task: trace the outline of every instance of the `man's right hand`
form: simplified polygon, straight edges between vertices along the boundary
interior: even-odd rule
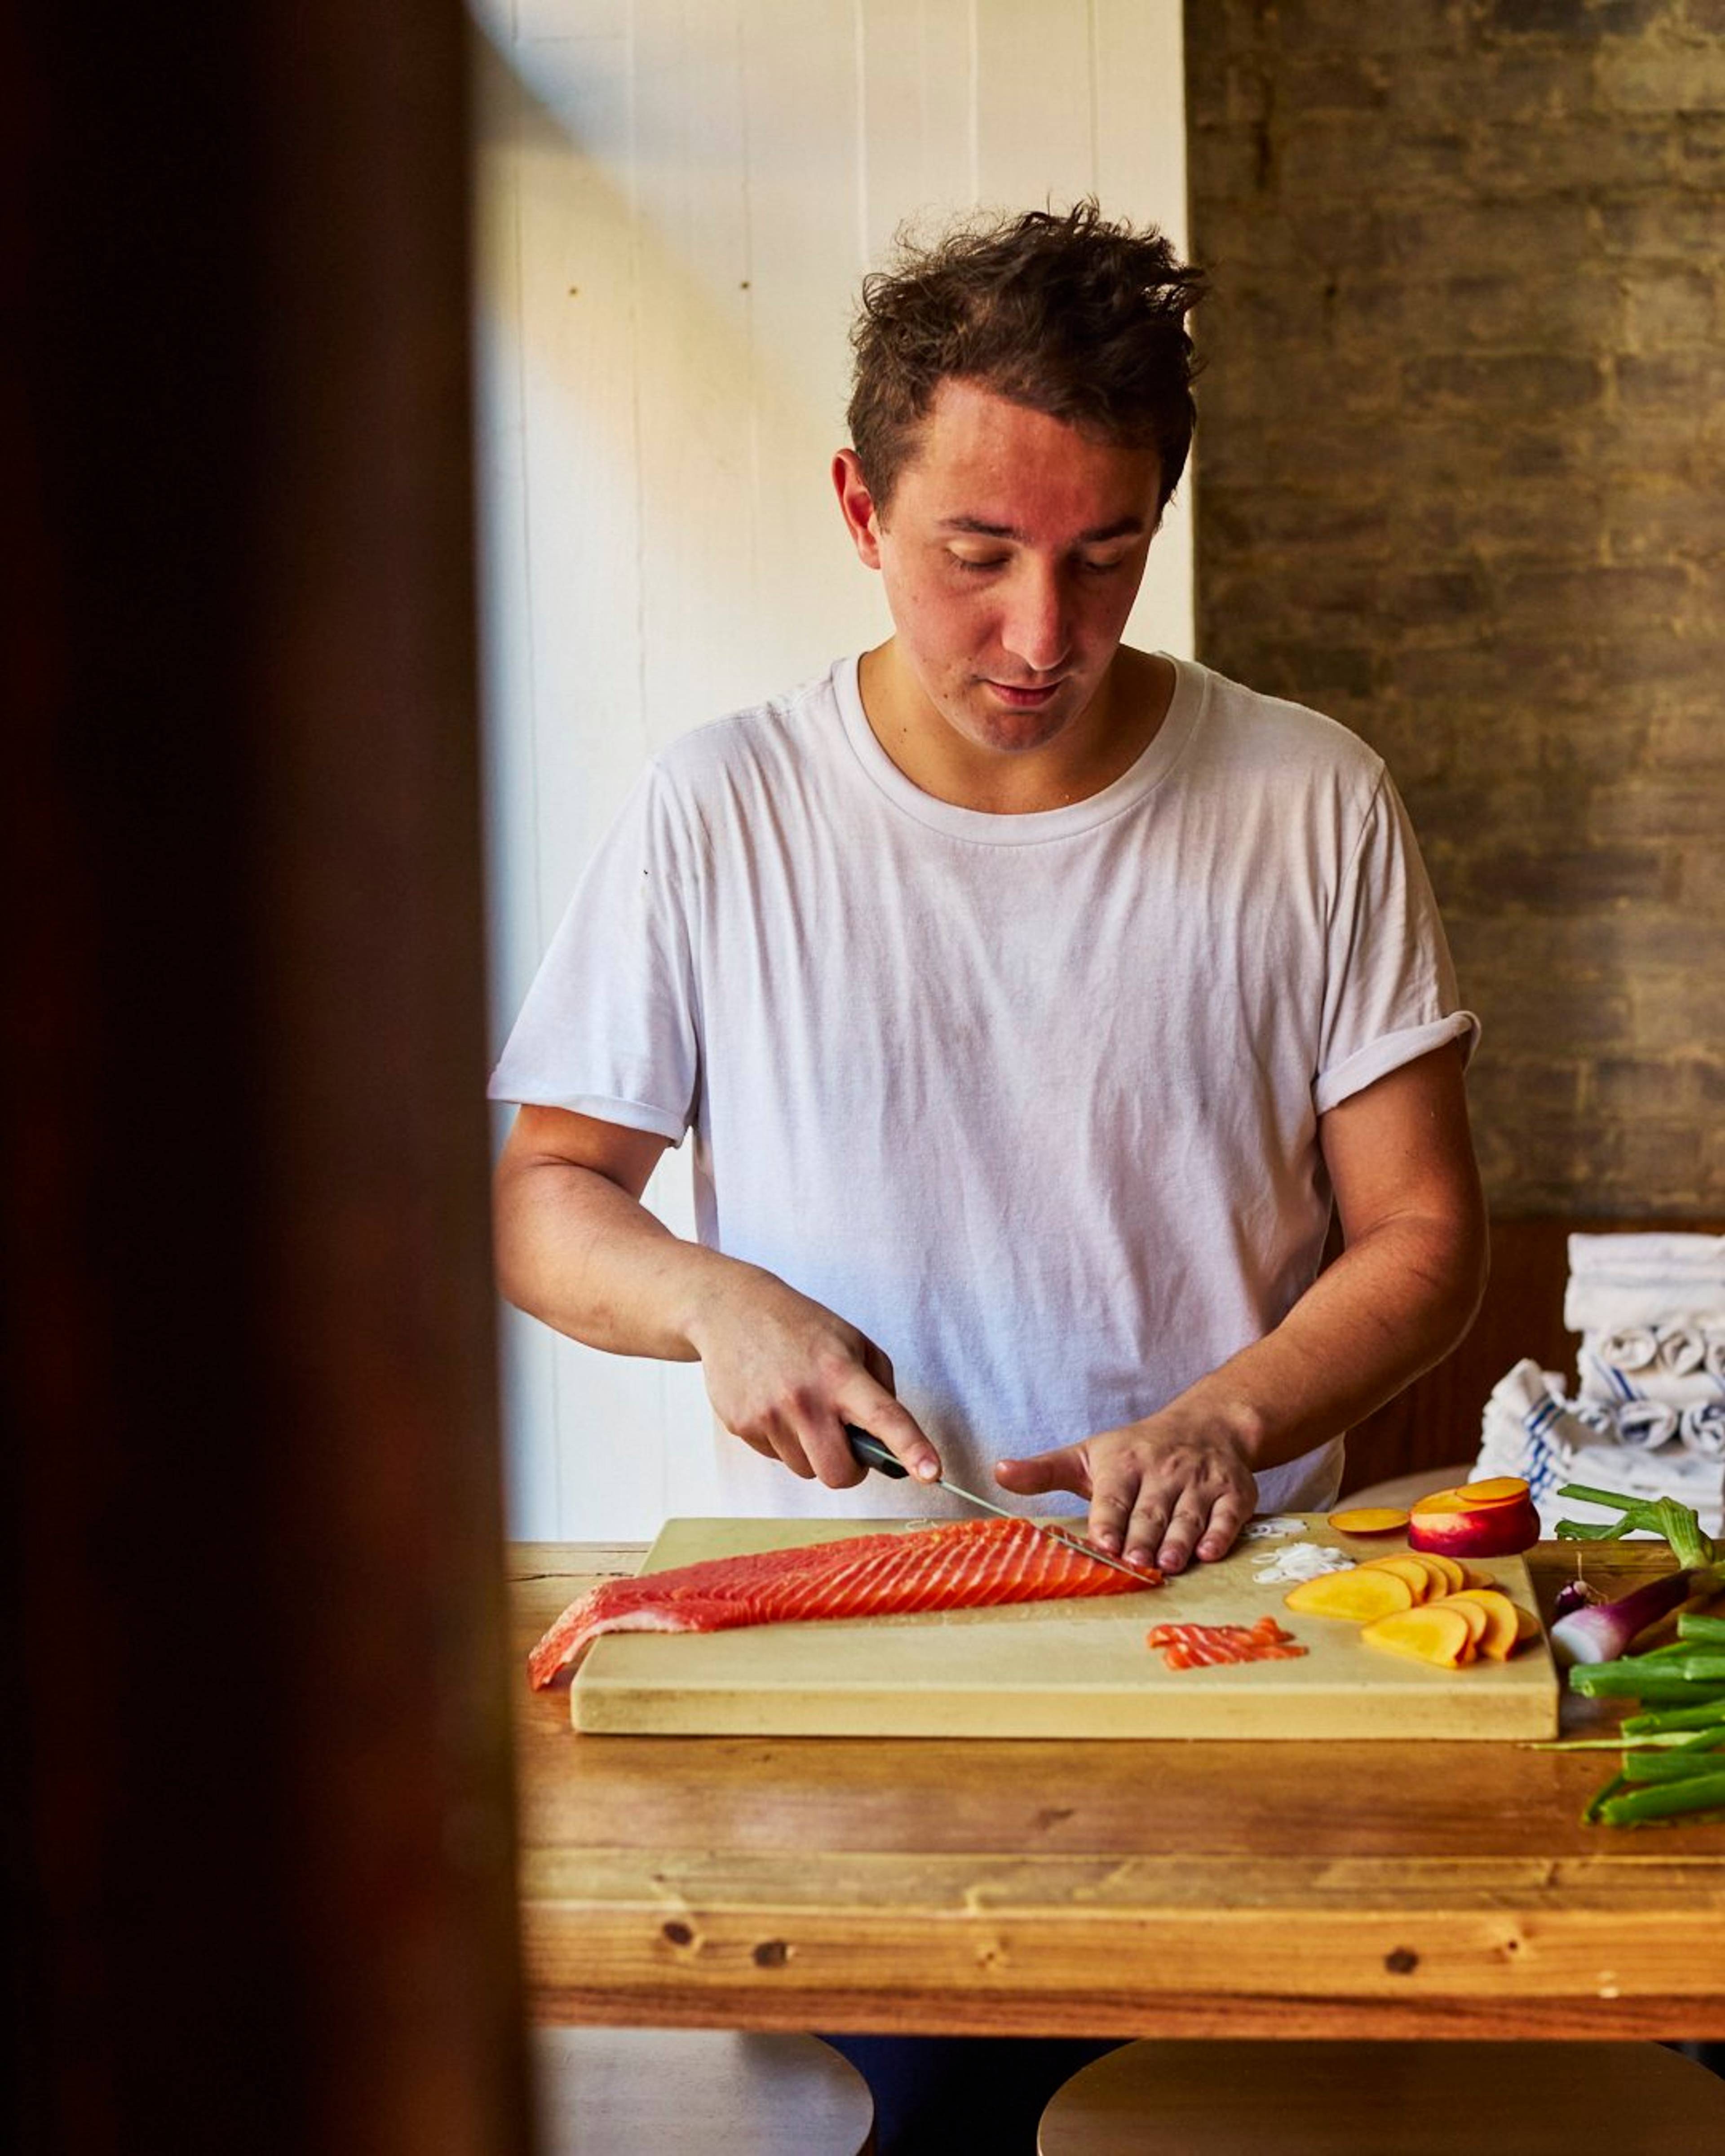
[[[856,1486],[867,1472],[850,1451],[842,1425],[857,1424],[885,1443],[917,1480],[933,1481],[940,1476],[939,1454],[894,1394],[891,1364],[884,1353],[855,1327],[762,1269],[734,1263],[705,1298],[686,1328],[700,1358],[709,1396],[723,1426],[765,1457],[778,1459],[794,1474],[836,1489]]]
[[[833,1488],[856,1486],[867,1471],[851,1455],[841,1425],[851,1421],[880,1439],[919,1481],[937,1481],[941,1465],[934,1446],[896,1399],[889,1358],[856,1328],[763,1269],[674,1236],[640,1202],[666,1139],[559,1108],[523,1106],[497,1166],[495,1231],[500,1281],[511,1301],[572,1337],[608,1352],[702,1362],[708,1392],[722,1424],[758,1452]]]

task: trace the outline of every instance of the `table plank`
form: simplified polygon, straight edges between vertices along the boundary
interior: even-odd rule
[[[1559,1754],[1512,1744],[1087,1743],[577,1737],[562,1692],[533,1695],[517,1691],[521,1892],[529,1999],[540,2020],[983,2033],[1725,2036],[1725,1826],[1686,1825],[1625,1835],[1580,1825],[1581,1805],[1611,1769],[1611,1753]],[[520,1653],[594,1575],[629,1568],[636,1550],[542,1545],[512,1552],[515,1641]],[[1589,1577],[1633,1578],[1670,1563],[1651,1546],[1587,1558]],[[1548,1545],[1532,1562],[1547,1599],[1575,1556]],[[1568,1727],[1609,1722],[1603,1710],[1567,1702]]]

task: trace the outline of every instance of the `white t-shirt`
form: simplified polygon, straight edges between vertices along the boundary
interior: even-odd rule
[[[863,1329],[892,1359],[897,1389],[958,1481],[1022,1512],[1083,1509],[1078,1498],[1010,1499],[993,1482],[993,1461],[1075,1441],[1148,1414],[1279,1322],[1316,1276],[1332,1206],[1317,1117],[1386,1072],[1453,1038],[1474,1043],[1414,838],[1380,758],[1345,728],[1183,660],[1164,723],[1132,767],[1100,793],[1047,812],[999,815],[947,804],[918,789],[886,757],[865,720],[852,658],[789,695],[679,738],[644,774],[578,886],[492,1078],[492,1097],[565,1108],[678,1141],[692,1127],[696,1227],[701,1243],[767,1268]],[[803,1481],[719,1433],[722,1502],[741,1514],[964,1512],[958,1501],[875,1475],[845,1493]],[[1335,1495],[1341,1439],[1258,1476],[1260,1509],[1320,1508]]]

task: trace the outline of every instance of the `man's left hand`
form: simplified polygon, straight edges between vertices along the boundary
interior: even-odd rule
[[[1090,1501],[1087,1536],[1098,1548],[1132,1563],[1178,1573],[1194,1554],[1204,1562],[1224,1557],[1256,1505],[1256,1484],[1242,1443],[1214,1414],[1175,1402],[1153,1416],[1070,1445],[995,1466],[995,1480],[1015,1495],[1033,1496],[1064,1489]]]

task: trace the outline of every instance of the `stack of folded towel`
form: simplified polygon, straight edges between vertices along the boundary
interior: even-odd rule
[[[1548,1534],[1559,1516],[1600,1520],[1609,1513],[1552,1494],[1566,1480],[1640,1496],[1670,1495],[1697,1511],[1704,1531],[1719,1536],[1725,1512],[1725,1236],[1643,1234],[1571,1236],[1564,1323],[1581,1336],[1574,1396],[1565,1399],[1562,1378],[1524,1359],[1497,1385],[1485,1409],[1478,1474],[1518,1474],[1527,1480]]]

